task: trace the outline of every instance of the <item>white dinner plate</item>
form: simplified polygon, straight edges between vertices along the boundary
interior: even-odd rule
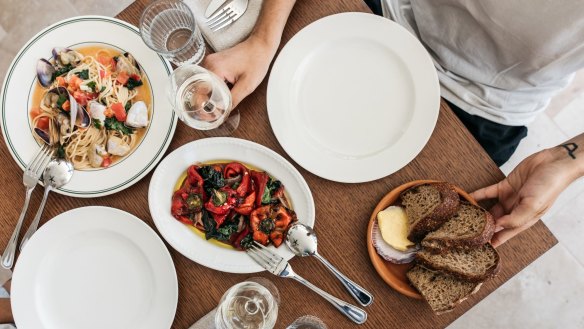
[[[389,20],[375,15],[362,13],[343,13],[322,18],[301,30],[285,46],[275,62],[270,75],[267,94],[267,104],[270,123],[278,140],[287,153],[299,164],[312,173],[330,180],[349,183],[366,182],[384,177],[398,170],[410,162],[423,148],[431,135],[438,117],[440,96],[437,74],[429,54],[418,40],[404,28]]]
[[[155,171],[150,182],[148,199],[151,214],[158,230],[166,241],[174,248],[188,258],[204,266],[220,271],[234,273],[253,273],[265,270],[255,263],[245,252],[206,241],[204,237],[196,234],[188,227],[175,219],[170,212],[172,195],[178,181],[190,165],[200,162],[227,161],[238,161],[267,172],[271,176],[281,181],[285,187],[286,192],[299,221],[312,227],[315,219],[314,201],[308,185],[298,171],[285,159],[273,151],[261,145],[245,140],[233,138],[206,138],[189,143],[177,149],[167,156],[159,165]],[[279,248],[268,247],[288,260],[293,257],[292,252],[282,244]]]
[[[151,329],[170,328],[174,319],[178,296],[178,284],[173,262],[164,244],[154,231],[141,220],[130,214],[120,210],[106,207],[82,207],[60,214],[42,226],[27,244],[17,261],[13,276],[11,302],[15,321],[19,329],[126,329],[130,328]]]
[[[133,152],[123,159],[104,169],[85,171],[76,171],[71,181],[65,186],[55,191],[59,193],[75,197],[96,197],[111,194],[127,188],[145,176],[160,160],[172,139],[177,121],[170,103],[165,94],[168,77],[172,70],[170,64],[144,44],[136,27],[117,19],[99,16],[81,16],[64,20],[48,27],[29,40],[16,56],[9,68],[0,95],[1,127],[8,149],[18,165],[23,169],[38,149],[39,145],[32,135],[28,112],[32,106],[31,102],[33,87],[37,84],[36,73],[36,61],[41,58],[50,58],[53,47],[69,47],[99,45],[129,52],[137,59],[149,81],[152,95],[152,109],[151,122],[142,141]]]

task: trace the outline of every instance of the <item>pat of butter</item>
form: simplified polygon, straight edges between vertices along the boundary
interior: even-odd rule
[[[402,207],[395,206],[391,206],[377,214],[377,218],[382,237],[384,241],[394,248],[401,251],[406,251],[410,247],[415,244],[407,239],[408,233],[408,223],[406,213]]]

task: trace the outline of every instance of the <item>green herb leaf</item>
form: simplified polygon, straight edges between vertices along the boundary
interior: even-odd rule
[[[248,234],[241,240],[240,244],[243,249],[249,249],[253,244],[253,236],[252,234]]]
[[[92,122],[93,122],[93,126],[97,129],[101,129],[103,127],[102,122],[98,119],[93,119]]]
[[[208,195],[213,195],[213,189],[219,189],[225,186],[224,178],[222,172],[216,170],[211,166],[204,166],[199,169],[199,173],[204,181],[203,186]]]
[[[65,155],[65,150],[63,145],[59,144],[59,146],[57,148],[57,157],[60,159],[65,159],[66,153]]]
[[[133,129],[126,126],[121,122],[117,120],[113,117],[109,118],[106,118],[105,122],[104,123],[106,129],[109,130],[116,130],[126,135],[130,135],[134,133]]]
[[[89,78],[89,70],[87,69],[75,73],[78,77],[84,80],[90,79]]]
[[[197,212],[201,210],[202,208],[203,203],[201,198],[200,195],[196,194],[189,194],[186,201],[186,204],[189,210]]]
[[[100,90],[100,93],[104,91],[106,88],[105,86],[102,86]]]
[[[65,74],[72,70],[74,67],[70,64],[68,64],[63,67],[59,68],[53,73],[52,80],[53,80],[57,77]]]
[[[227,200],[227,193],[213,189],[212,200],[213,204],[216,206],[220,206],[224,204]]]
[[[59,97],[57,101],[57,107],[61,109],[63,109],[62,106],[68,99],[68,97],[67,95],[59,94]]]
[[[140,80],[136,80],[131,77],[130,77],[127,82],[125,86],[126,88],[127,86],[128,90],[132,90],[135,88],[143,85],[143,82]]]
[[[94,91],[92,92],[96,92],[96,85],[95,81],[91,81],[87,83],[87,86],[91,88]]]
[[[125,109],[126,113],[129,111],[132,105],[131,101],[127,101],[125,105]]]

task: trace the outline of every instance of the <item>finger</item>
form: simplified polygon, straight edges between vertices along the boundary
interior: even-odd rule
[[[233,108],[237,107],[242,100],[254,91],[255,87],[249,80],[243,77],[236,82],[231,90],[232,98],[232,102]]]
[[[500,202],[496,204],[495,204],[489,211],[495,220],[505,215],[506,214],[505,211],[504,207]]]
[[[532,223],[527,223],[527,224],[520,227],[509,229],[505,229],[498,232],[493,235],[491,242],[492,245],[496,248],[515,236],[525,230],[532,225],[530,224]]]
[[[498,184],[495,184],[488,186],[475,191],[471,193],[471,195],[476,201],[480,201],[480,200],[497,198],[498,196],[499,189]]]
[[[532,207],[523,203],[519,203],[516,207],[512,209],[510,214],[502,216],[496,220],[496,225],[506,228],[515,228],[520,227],[536,219],[537,213]]]

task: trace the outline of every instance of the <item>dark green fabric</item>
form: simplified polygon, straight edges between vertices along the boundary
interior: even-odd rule
[[[521,140],[527,136],[528,129],[524,126],[509,126],[496,123],[476,115],[472,115],[461,109],[455,105],[447,101],[447,102],[454,112],[498,166],[500,166],[506,162],[515,151]]]

